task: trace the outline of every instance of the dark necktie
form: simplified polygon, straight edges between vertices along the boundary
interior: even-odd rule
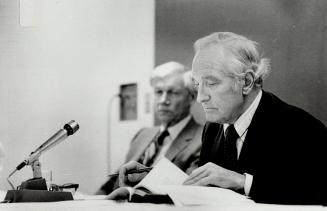
[[[158,155],[158,154],[160,151],[163,145],[163,142],[166,137],[169,136],[169,133],[167,129],[166,129],[160,133],[157,137],[155,141],[153,142],[155,146],[155,152],[151,158],[149,158],[149,160],[144,164],[147,166],[151,166],[153,163],[155,159]]]
[[[239,136],[236,131],[234,127],[234,125],[229,125],[225,132],[225,134],[226,134],[224,142],[223,162],[223,166],[228,169],[231,170],[235,170],[236,168],[237,157],[237,153],[236,142]]]

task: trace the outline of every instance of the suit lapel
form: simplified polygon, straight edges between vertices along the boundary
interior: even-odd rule
[[[135,151],[136,152],[132,155],[130,160],[139,160],[139,159],[143,154],[149,145],[154,139],[158,133],[159,131],[159,127],[155,127],[155,128],[148,129],[146,130],[142,133],[140,135],[135,143],[135,148],[134,146]]]
[[[262,99],[261,100],[255,113],[248,129],[248,132],[245,139],[244,144],[241,151],[238,162],[239,162],[239,166],[241,169],[248,168],[249,168],[249,166],[245,167],[248,163],[252,163],[254,161],[248,161],[252,157],[254,156],[252,151],[257,151],[254,149],[261,145],[264,140],[264,136],[269,134],[266,134],[267,125],[262,123],[270,120],[266,118],[269,116],[269,108],[267,102],[269,98],[268,94],[263,91]],[[250,173],[252,172],[247,172]]]
[[[185,127],[176,138],[173,142],[171,146],[169,148],[165,156],[170,160],[171,160],[176,157],[176,155],[184,149],[188,144],[188,143],[193,137],[195,130],[196,123],[195,122],[193,118],[191,118],[191,119]]]
[[[213,138],[212,150],[210,154],[212,157],[210,158],[218,164],[220,164],[222,161],[222,156],[221,152],[223,152],[223,143],[222,143],[225,138],[224,135],[223,124],[220,124],[218,128],[217,127],[218,132],[215,132],[216,136],[214,140]]]

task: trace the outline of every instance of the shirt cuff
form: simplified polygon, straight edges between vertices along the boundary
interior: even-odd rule
[[[253,179],[253,175],[245,173],[244,172],[245,178],[244,192],[246,196],[249,196],[250,190],[252,185]]]

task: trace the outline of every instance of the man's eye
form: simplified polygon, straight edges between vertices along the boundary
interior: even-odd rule
[[[162,91],[160,90],[156,90],[155,93],[157,95],[161,95],[162,93]]]
[[[208,81],[204,84],[206,84],[206,86],[214,86],[220,84],[218,82]]]
[[[181,92],[175,91],[168,91],[167,94],[169,95],[178,96],[180,93]]]

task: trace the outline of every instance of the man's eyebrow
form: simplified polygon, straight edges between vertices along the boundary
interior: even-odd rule
[[[209,76],[205,76],[201,79],[208,80],[219,81],[219,79],[218,78],[211,75],[207,75]]]
[[[208,76],[204,76],[200,78],[203,80],[218,81],[219,81],[221,80],[216,77],[211,75],[206,75]],[[199,83],[198,80],[197,80],[194,78],[192,78],[193,83]]]
[[[171,87],[168,87],[164,88],[154,88],[155,90],[170,91],[179,91],[183,90],[183,88]]]

